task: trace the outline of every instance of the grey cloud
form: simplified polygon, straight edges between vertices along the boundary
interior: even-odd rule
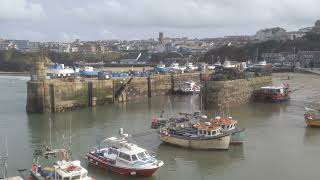
[[[163,31],[167,34],[174,36],[208,37],[241,34],[252,34],[258,29],[275,26],[281,26],[292,30],[306,26],[311,26],[320,16],[318,9],[320,6],[320,1],[316,0],[306,0],[302,1],[294,0],[93,0],[89,1],[83,0],[0,0],[6,3],[0,7],[0,23],[6,25],[5,28],[0,28],[0,38],[2,34],[14,36],[13,38],[23,36],[17,32],[11,32],[18,27],[23,28],[36,33],[23,33],[26,34],[43,34],[40,39],[47,40],[64,40],[68,41],[75,38],[88,39],[113,39],[117,38],[126,39],[151,37],[155,37],[158,31]]]
[[[43,8],[41,4],[29,2],[26,0],[1,0],[0,9],[0,22],[3,21],[15,21],[22,20],[37,21],[42,19],[45,17],[45,13]]]

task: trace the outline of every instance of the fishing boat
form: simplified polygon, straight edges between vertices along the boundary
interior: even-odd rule
[[[201,90],[200,86],[196,84],[197,83],[191,80],[189,80],[185,82],[177,89],[179,90],[175,91],[179,94],[195,94],[193,93],[199,94]]]
[[[244,141],[244,133],[245,129],[243,128],[238,128],[237,125],[238,121],[234,120],[231,116],[224,118],[220,118],[222,117],[218,116],[211,120],[211,123],[221,126],[222,130],[222,132],[229,133],[231,133],[231,137],[230,144],[242,144]]]
[[[221,126],[216,125],[209,122],[199,123],[194,124],[190,123],[190,124],[186,126],[183,124],[170,123],[170,127],[160,129],[159,134],[160,140],[164,142],[169,144],[174,145],[185,148],[200,150],[228,150],[231,137],[230,133],[226,133],[222,132]]]
[[[111,137],[102,141],[107,143],[107,146],[102,148],[95,148],[94,150],[87,153],[86,157],[89,163],[90,164],[110,171],[116,173],[123,175],[132,176],[151,176],[164,164],[163,161],[156,159],[149,154],[148,151],[140,147],[135,144],[127,142],[127,138],[130,136],[127,134],[123,134],[123,129],[120,129],[120,133],[121,137],[120,138],[116,137]]]
[[[161,63],[159,64],[155,67],[154,66],[154,71],[160,73],[167,73],[168,72],[168,68],[164,65],[166,64]]]
[[[85,66],[84,69],[83,69],[79,71],[80,75],[80,76],[85,77],[98,77],[98,71],[94,70],[94,68],[90,66]]]
[[[92,180],[94,179],[88,176],[88,171],[84,168],[81,165],[80,161],[78,160],[71,161],[69,155],[68,151],[64,149],[51,149],[50,147],[46,147],[43,149],[39,149],[35,151],[34,156],[35,156],[34,161],[30,170],[30,172],[32,179],[41,180],[51,179],[52,180]],[[41,165],[38,160],[43,160],[40,158],[49,159],[55,159],[58,157],[59,160],[50,163],[45,165]]]
[[[315,109],[306,108],[307,112],[304,115],[305,120],[307,127],[320,127],[320,116],[319,111],[313,110]]]
[[[186,71],[191,72],[197,71],[199,68],[198,67],[193,65],[193,63],[186,63],[185,67],[186,65]]]
[[[290,99],[291,90],[289,88],[289,84],[285,84],[282,86],[270,86],[262,87],[258,90],[254,92],[254,96],[255,100],[269,102],[280,102],[285,101]]]

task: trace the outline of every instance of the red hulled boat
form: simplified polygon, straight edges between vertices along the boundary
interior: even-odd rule
[[[262,87],[254,93],[254,96],[255,100],[265,101],[270,102],[278,102],[285,101],[290,99],[291,90],[289,88],[289,84],[285,84],[282,86],[270,86]]]
[[[87,159],[90,164],[122,175],[135,176],[151,176],[164,164],[163,161],[158,160],[153,157],[144,149],[134,144],[127,142],[126,137],[129,136],[124,136],[120,138],[113,137],[103,140],[109,144],[105,147],[100,149],[95,148],[94,150],[86,154]]]

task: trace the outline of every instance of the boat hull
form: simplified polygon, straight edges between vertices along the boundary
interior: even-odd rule
[[[307,127],[320,127],[320,119],[307,119],[305,120]]]
[[[231,137],[230,144],[243,144],[245,135],[244,129],[240,129],[242,130],[237,130],[237,131],[232,133]]]
[[[229,135],[223,136],[218,138],[210,139],[192,139],[184,138],[172,135],[168,135],[164,134],[160,133],[162,134],[159,134],[160,140],[166,143],[173,145],[179,146],[185,148],[195,149],[202,150],[228,150],[231,138],[231,136]]]
[[[254,93],[254,98],[256,101],[267,102],[271,102],[275,103],[278,102],[282,102],[290,100],[290,93],[288,92],[289,93],[279,94],[275,94],[265,93],[260,90],[259,90]]]
[[[142,176],[146,177],[151,176],[161,167],[152,168],[148,169],[138,169],[132,168],[118,167],[113,165],[114,163],[105,158],[102,158],[91,153],[88,153],[87,155],[87,159],[90,165],[96,166],[109,171],[119,174],[129,176]]]
[[[176,90],[175,93],[175,94],[182,95],[187,95],[200,94],[200,91],[186,91],[179,89],[180,90]]]

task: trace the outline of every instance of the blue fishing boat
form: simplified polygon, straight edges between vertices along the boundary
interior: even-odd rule
[[[168,72],[168,68],[166,68],[165,64],[160,63],[160,64],[157,65],[154,69],[155,72],[162,73],[167,73]]]

